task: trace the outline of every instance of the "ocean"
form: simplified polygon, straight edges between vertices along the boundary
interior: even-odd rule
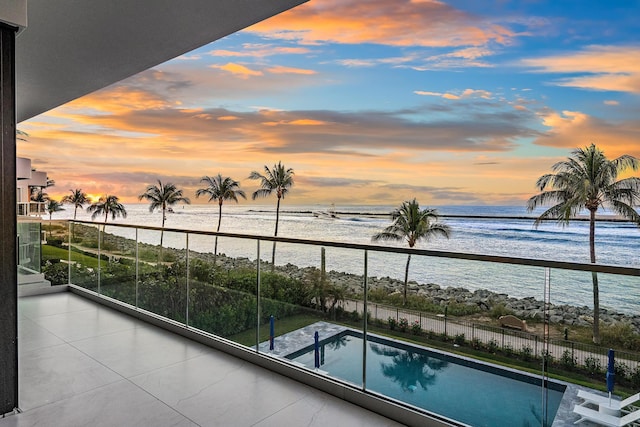
[[[539,211],[528,214],[523,206],[437,206],[442,221],[450,226],[452,232],[449,239],[439,238],[418,243],[417,248],[444,251],[589,263],[588,221],[575,221],[564,227],[554,222],[545,222],[535,229],[533,222]],[[422,284],[427,283],[476,289],[485,289],[519,298],[532,296],[542,301],[544,295],[545,271],[539,267],[528,267],[414,256],[411,262],[410,279]],[[290,206],[284,202],[281,207],[278,236],[326,241],[371,244],[371,237],[391,223],[387,214],[393,210],[393,206],[335,206],[338,218],[315,217],[309,212],[324,211],[329,207],[320,205]],[[596,228],[596,251],[598,264],[640,267],[640,228],[628,222],[598,221]],[[237,205],[229,203],[223,206],[221,232],[268,236],[273,235],[275,224],[275,205]],[[551,299],[554,304],[567,304],[592,307],[591,273],[551,270],[550,275]],[[601,306],[626,313],[636,313],[640,299],[640,278],[599,274]],[[174,213],[167,214],[166,227],[190,230],[215,231],[218,219],[218,204],[204,205],[179,205],[174,207]],[[406,256],[374,252],[369,253],[368,276],[403,278]],[[319,248],[279,243],[277,247],[276,263],[302,266],[319,266]],[[363,255],[358,251],[326,248],[327,269],[359,274],[363,272]],[[133,224],[160,227],[162,219],[160,211],[150,213],[147,204],[127,204],[128,218],[109,219],[109,224]],[[256,259],[255,243],[221,238],[218,244],[220,253]],[[212,238],[193,236],[188,244],[192,250],[212,252]],[[165,234],[165,246],[184,248],[184,236]],[[73,208],[67,205],[66,210],[53,215],[54,220],[73,218]],[[264,242],[261,249],[261,259],[270,260],[271,246]],[[375,244],[406,247],[406,243],[380,242]],[[90,220],[89,213],[78,211],[78,219]],[[148,243],[157,243],[158,236],[148,236]],[[602,218],[613,218],[612,214],[604,212]]]

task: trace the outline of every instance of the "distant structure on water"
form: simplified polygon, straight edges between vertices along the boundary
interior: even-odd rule
[[[335,210],[335,204],[332,203],[328,209],[324,211],[314,211],[311,213],[315,216],[313,217],[322,218],[330,218],[334,219],[338,217]]]

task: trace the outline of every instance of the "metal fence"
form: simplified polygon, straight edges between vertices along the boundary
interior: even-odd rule
[[[384,323],[395,322],[395,329],[400,329],[402,319],[406,319],[406,332],[420,332],[442,337],[460,344],[482,346],[490,350],[500,351],[506,354],[517,354],[521,356],[540,359],[544,357],[568,366],[581,367],[594,372],[604,371],[607,365],[607,348],[563,339],[547,338],[528,332],[479,323],[439,314],[433,314],[370,302],[367,306],[370,320],[375,323]],[[640,354],[630,351],[616,350],[617,368],[628,375],[640,371]],[[360,300],[347,299],[341,305],[345,311],[355,311],[362,315],[364,310],[364,303]]]

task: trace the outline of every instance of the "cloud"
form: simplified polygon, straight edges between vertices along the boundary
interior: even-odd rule
[[[604,105],[611,106],[616,106],[620,105],[619,101],[613,100],[607,100],[603,101]]]
[[[246,43],[242,45],[242,50],[236,51],[220,49],[216,49],[209,52],[209,55],[216,57],[248,57],[261,58],[278,55],[293,55],[308,54],[312,50],[306,47],[286,46],[277,46],[269,44],[254,44]]]
[[[267,38],[296,41],[309,45],[328,43],[354,44],[367,43],[395,46],[414,46],[437,47],[465,46],[469,47],[484,46],[490,43],[509,45],[517,34],[505,27],[489,19],[460,11],[440,1],[382,0],[317,0],[305,4],[246,29]]]
[[[546,133],[534,140],[535,144],[561,148],[574,148],[594,143],[604,150],[609,157],[616,157],[625,154],[630,154],[640,158],[640,147],[638,143],[638,135],[640,135],[640,124],[635,120],[618,121],[614,122],[594,117],[580,111],[564,111],[560,113],[549,110],[540,114],[544,125],[550,128]]]
[[[241,78],[246,79],[253,76],[262,76],[263,74],[260,70],[253,70],[243,65],[235,63],[228,63],[224,65],[212,65],[209,67],[220,69],[228,72],[236,76]]]
[[[371,185],[380,181],[368,179],[343,178],[337,177],[322,177],[304,176],[300,176],[295,179],[300,184],[322,187],[359,187]]]
[[[423,96],[432,96],[446,98],[444,99],[456,100],[468,98],[475,98],[477,97],[487,99],[492,99],[492,93],[488,91],[484,90],[465,89],[465,90],[457,94],[453,93],[446,93],[426,91],[414,91],[415,94]]]
[[[578,74],[580,75],[557,79],[551,82],[554,85],[594,90],[640,93],[640,61],[635,60],[640,56],[640,46],[605,46],[597,45],[587,47],[581,51],[573,53],[565,53],[552,56],[525,59],[521,61],[522,65],[532,68],[532,71],[550,73]]]
[[[276,74],[293,74],[312,75],[318,73],[313,70],[282,66],[274,66],[266,69],[269,73]]]

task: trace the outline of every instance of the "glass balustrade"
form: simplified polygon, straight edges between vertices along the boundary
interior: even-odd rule
[[[495,379],[482,377],[487,372],[516,381],[502,386],[498,399],[507,399],[516,394],[531,426],[544,419],[551,421],[560,404],[563,386],[542,381],[552,373],[580,372],[587,376],[604,375],[607,365],[607,348],[578,343],[580,334],[589,334],[593,325],[593,279],[597,277],[600,297],[601,337],[607,346],[620,348],[615,368],[621,382],[631,390],[640,387],[638,322],[633,310],[640,298],[640,273],[637,269],[597,266],[601,271],[592,274],[589,265],[361,245],[237,235],[79,222],[70,225],[69,282],[239,344],[270,357],[288,361],[295,366],[424,411],[433,412],[468,423],[475,417],[446,403],[457,401],[443,388],[469,394],[465,400],[484,399],[482,385]],[[504,371],[492,362],[514,364],[536,375]],[[464,382],[471,377],[479,386]],[[466,384],[464,389],[455,389],[455,384]]]

